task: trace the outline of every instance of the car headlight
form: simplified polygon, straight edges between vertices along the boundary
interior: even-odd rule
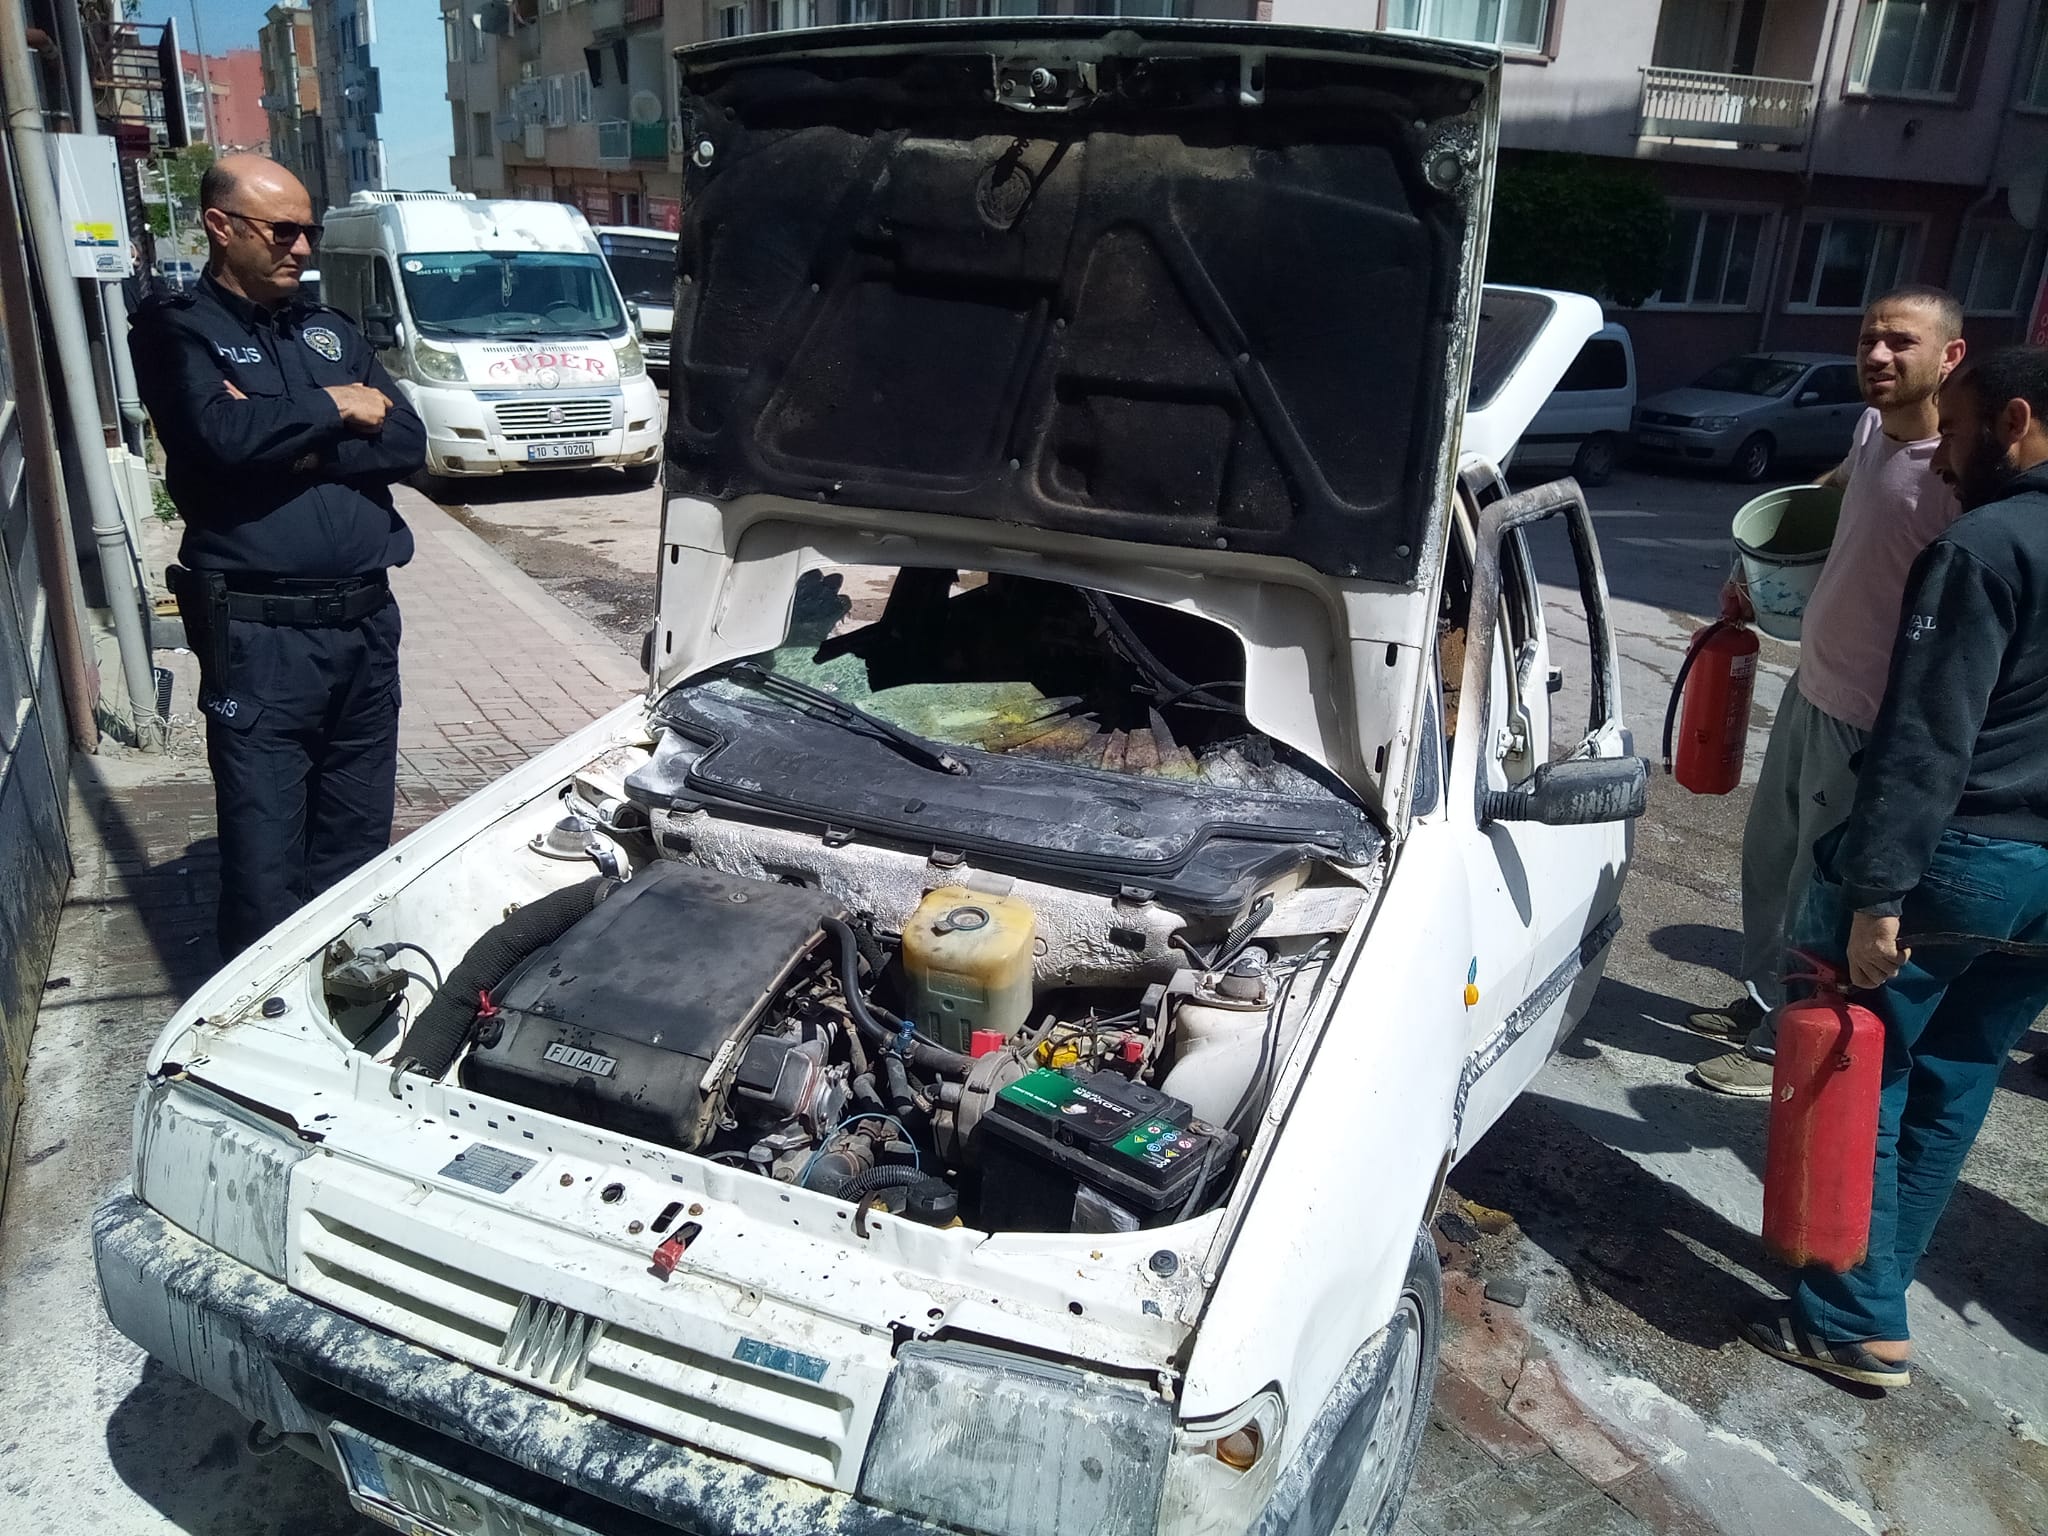
[[[466,382],[466,372],[458,353],[450,349],[437,346],[422,340],[414,343],[411,349],[411,359],[414,372],[419,378],[441,382]]]
[[[642,374],[646,371],[644,355],[638,341],[629,335],[617,348],[618,364],[621,377],[627,377]]]
[[[1174,1434],[1172,1410],[1156,1393],[1086,1372],[964,1343],[910,1343],[900,1351],[860,1479],[859,1496],[893,1510],[993,1536],[1154,1536]]]
[[[1277,1393],[1268,1390],[1240,1409],[1221,1418],[1189,1425],[1178,1432],[1162,1495],[1159,1530],[1177,1536],[1240,1536],[1252,1527],[1272,1497],[1281,1462],[1280,1449],[1284,1428],[1284,1407]]]
[[[282,1282],[285,1273],[288,1187],[291,1168],[312,1149],[285,1129],[231,1103],[167,1081],[148,1086],[135,1109],[135,1195],[176,1226],[252,1268]]]
[[[1724,431],[1734,428],[1738,423],[1734,416],[1706,416],[1693,419],[1691,424],[1694,429],[1705,431]]]

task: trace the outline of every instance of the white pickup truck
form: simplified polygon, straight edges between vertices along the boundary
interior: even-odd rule
[[[1412,39],[1262,26],[1068,20],[801,32],[694,47],[679,57],[688,160],[656,622],[646,696],[536,758],[312,902],[204,985],[153,1047],[135,1119],[134,1180],[93,1226],[104,1305],[123,1333],[337,1475],[358,1507],[406,1532],[991,1533],[1030,1536],[1386,1531],[1401,1506],[1435,1373],[1441,1282],[1427,1224],[1447,1171],[1513,1100],[1586,1005],[1612,935],[1645,773],[1623,730],[1603,579],[1585,502],[1569,480],[1508,496],[1493,470],[1600,318],[1590,299],[1531,292],[1481,327],[1478,290],[1495,147],[1498,55]],[[1525,529],[1549,517],[1567,525],[1590,642],[1559,692]]]

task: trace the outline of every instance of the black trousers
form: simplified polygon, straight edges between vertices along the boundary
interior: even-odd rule
[[[310,900],[388,847],[393,816],[400,694],[397,662],[401,623],[395,602],[350,625],[300,628],[230,620],[225,678],[203,677],[201,704],[208,717],[208,756],[215,784],[220,859],[219,947],[225,962]]]

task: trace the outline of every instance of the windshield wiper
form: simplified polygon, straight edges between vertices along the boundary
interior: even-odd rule
[[[845,724],[863,726],[897,747],[907,757],[933,769],[962,777],[970,774],[966,764],[941,745],[820,690],[750,662],[728,664],[722,675],[772,697],[808,704]]]

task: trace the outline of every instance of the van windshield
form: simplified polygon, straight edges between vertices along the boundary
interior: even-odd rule
[[[451,337],[559,337],[615,333],[625,328],[625,316],[608,269],[597,255],[525,251],[501,252],[405,253],[399,263],[410,316],[423,335]]]
[[[676,245],[672,242],[606,236],[601,238],[611,270],[629,301],[668,309],[674,302],[676,271]]]

